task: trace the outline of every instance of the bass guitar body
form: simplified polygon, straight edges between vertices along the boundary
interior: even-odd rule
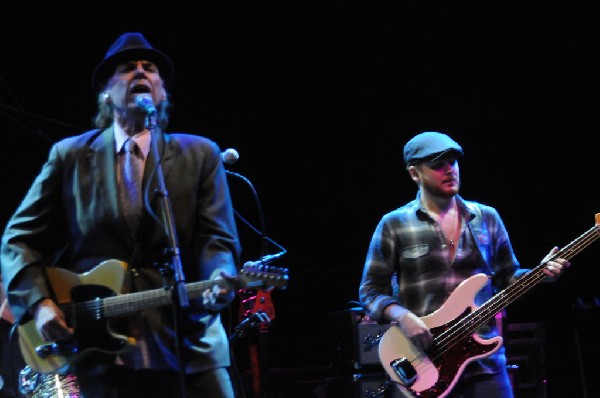
[[[488,281],[488,275],[478,274],[462,282],[452,293],[441,308],[430,314],[421,318],[430,329],[436,343],[426,352],[418,350],[397,326],[390,327],[382,337],[379,346],[379,356],[382,364],[393,383],[398,387],[405,397],[443,398],[450,393],[467,364],[479,358],[489,356],[502,346],[502,337],[498,336],[491,339],[485,340],[474,334],[455,336],[450,335],[442,340],[435,338],[446,332],[476,309],[474,299],[477,293]],[[441,345],[445,346],[444,350],[437,349]]]

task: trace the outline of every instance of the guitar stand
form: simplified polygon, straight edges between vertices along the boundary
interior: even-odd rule
[[[262,325],[263,323],[270,324],[271,321],[267,313],[262,311],[259,311],[246,318],[242,321],[235,327],[233,332],[229,339],[230,342],[235,340],[246,335],[248,329],[256,329]]]

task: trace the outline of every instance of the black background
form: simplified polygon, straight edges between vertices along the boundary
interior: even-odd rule
[[[269,331],[269,363],[272,368],[320,367],[329,364],[327,331],[328,313],[353,307],[370,236],[380,216],[414,198],[416,188],[403,169],[402,147],[409,138],[420,131],[445,131],[463,145],[466,155],[461,161],[462,197],[495,206],[503,217],[522,267],[533,268],[554,245],[563,246],[594,225],[598,173],[597,151],[598,67],[599,28],[593,7],[573,2],[439,2],[305,1],[193,2],[47,2],[23,1],[1,12],[0,119],[2,123],[1,168],[3,203],[0,216],[3,223],[11,215],[46,157],[52,141],[89,129],[96,107],[89,81],[92,71],[116,37],[126,31],[142,31],[152,45],[170,54],[176,69],[170,130],[206,135],[224,148],[237,148],[241,159],[229,169],[250,179],[259,196],[268,236],[289,252],[276,264],[290,269],[289,287],[272,293],[276,316]],[[593,246],[573,259],[573,266],[556,284],[540,286],[508,310],[509,322],[543,322],[547,331],[546,355],[550,396],[578,395],[581,390],[572,308],[578,299],[588,304],[599,295],[598,246]],[[257,227],[259,221],[250,191],[238,181],[232,181],[235,208]],[[261,247],[253,231],[240,222],[245,261],[256,259]]]

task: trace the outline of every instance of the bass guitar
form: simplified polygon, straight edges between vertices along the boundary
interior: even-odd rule
[[[476,330],[513,302],[544,280],[546,276],[544,272],[548,262],[560,258],[569,259],[583,250],[600,237],[600,212],[595,217],[595,225],[566,246],[550,257],[545,259],[536,267],[503,290],[499,292],[479,307],[474,303],[475,296],[488,282],[489,276],[485,274],[474,275],[462,282],[450,295],[441,307],[432,313],[421,318],[430,329],[433,336],[433,345],[424,352],[415,347],[397,326],[393,325],[385,332],[380,341],[378,351],[380,361],[391,380],[405,397],[442,398],[449,394],[467,365],[474,360],[489,356],[501,348],[503,341],[501,335],[488,339],[483,339],[476,334]]]
[[[117,354],[136,342],[132,338],[112,332],[108,323],[111,318],[122,316],[149,308],[167,305],[173,302],[172,289],[161,288],[145,291],[123,294],[118,294],[122,289],[125,279],[127,263],[114,259],[104,261],[86,273],[78,274],[59,267],[48,267],[46,271],[50,285],[53,289],[57,303],[66,316],[67,322],[74,330],[73,338],[67,342],[44,341],[37,330],[34,319],[17,326],[20,349],[26,362],[34,371],[42,374],[57,373],[68,365],[74,364],[88,354],[94,352],[109,354]],[[230,279],[215,279],[185,284],[189,298],[199,298],[205,290],[217,285],[242,286],[256,288],[287,288],[288,270],[279,268],[258,266],[248,263],[240,271],[237,276]]]

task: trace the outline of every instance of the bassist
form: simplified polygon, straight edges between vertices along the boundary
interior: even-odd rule
[[[434,132],[424,132],[413,137],[404,147],[404,160],[410,177],[418,186],[416,199],[382,217],[372,236],[359,289],[359,297],[368,315],[380,322],[395,322],[405,338],[419,355],[434,353],[435,333],[422,317],[440,310],[448,297],[462,282],[477,274],[486,274],[492,277],[478,292],[474,300],[476,305],[482,304],[498,290],[504,288],[530,270],[521,268],[514,254],[508,234],[498,213],[494,208],[459,197],[460,177],[458,160],[463,154],[462,146],[445,134]],[[504,398],[513,397],[506,367],[505,348],[501,347],[492,352],[475,352],[476,359],[451,357],[438,359],[444,365],[457,363],[455,375],[425,373],[416,361],[399,361],[391,369],[399,374],[396,384],[408,397],[418,391],[422,397],[469,397]],[[548,280],[554,280],[570,263],[566,259],[559,258],[549,262],[544,272]],[[492,317],[476,331],[479,336],[488,339],[500,334]],[[421,389],[419,383],[428,378],[435,380]],[[555,254],[559,248],[553,248],[550,255]]]

